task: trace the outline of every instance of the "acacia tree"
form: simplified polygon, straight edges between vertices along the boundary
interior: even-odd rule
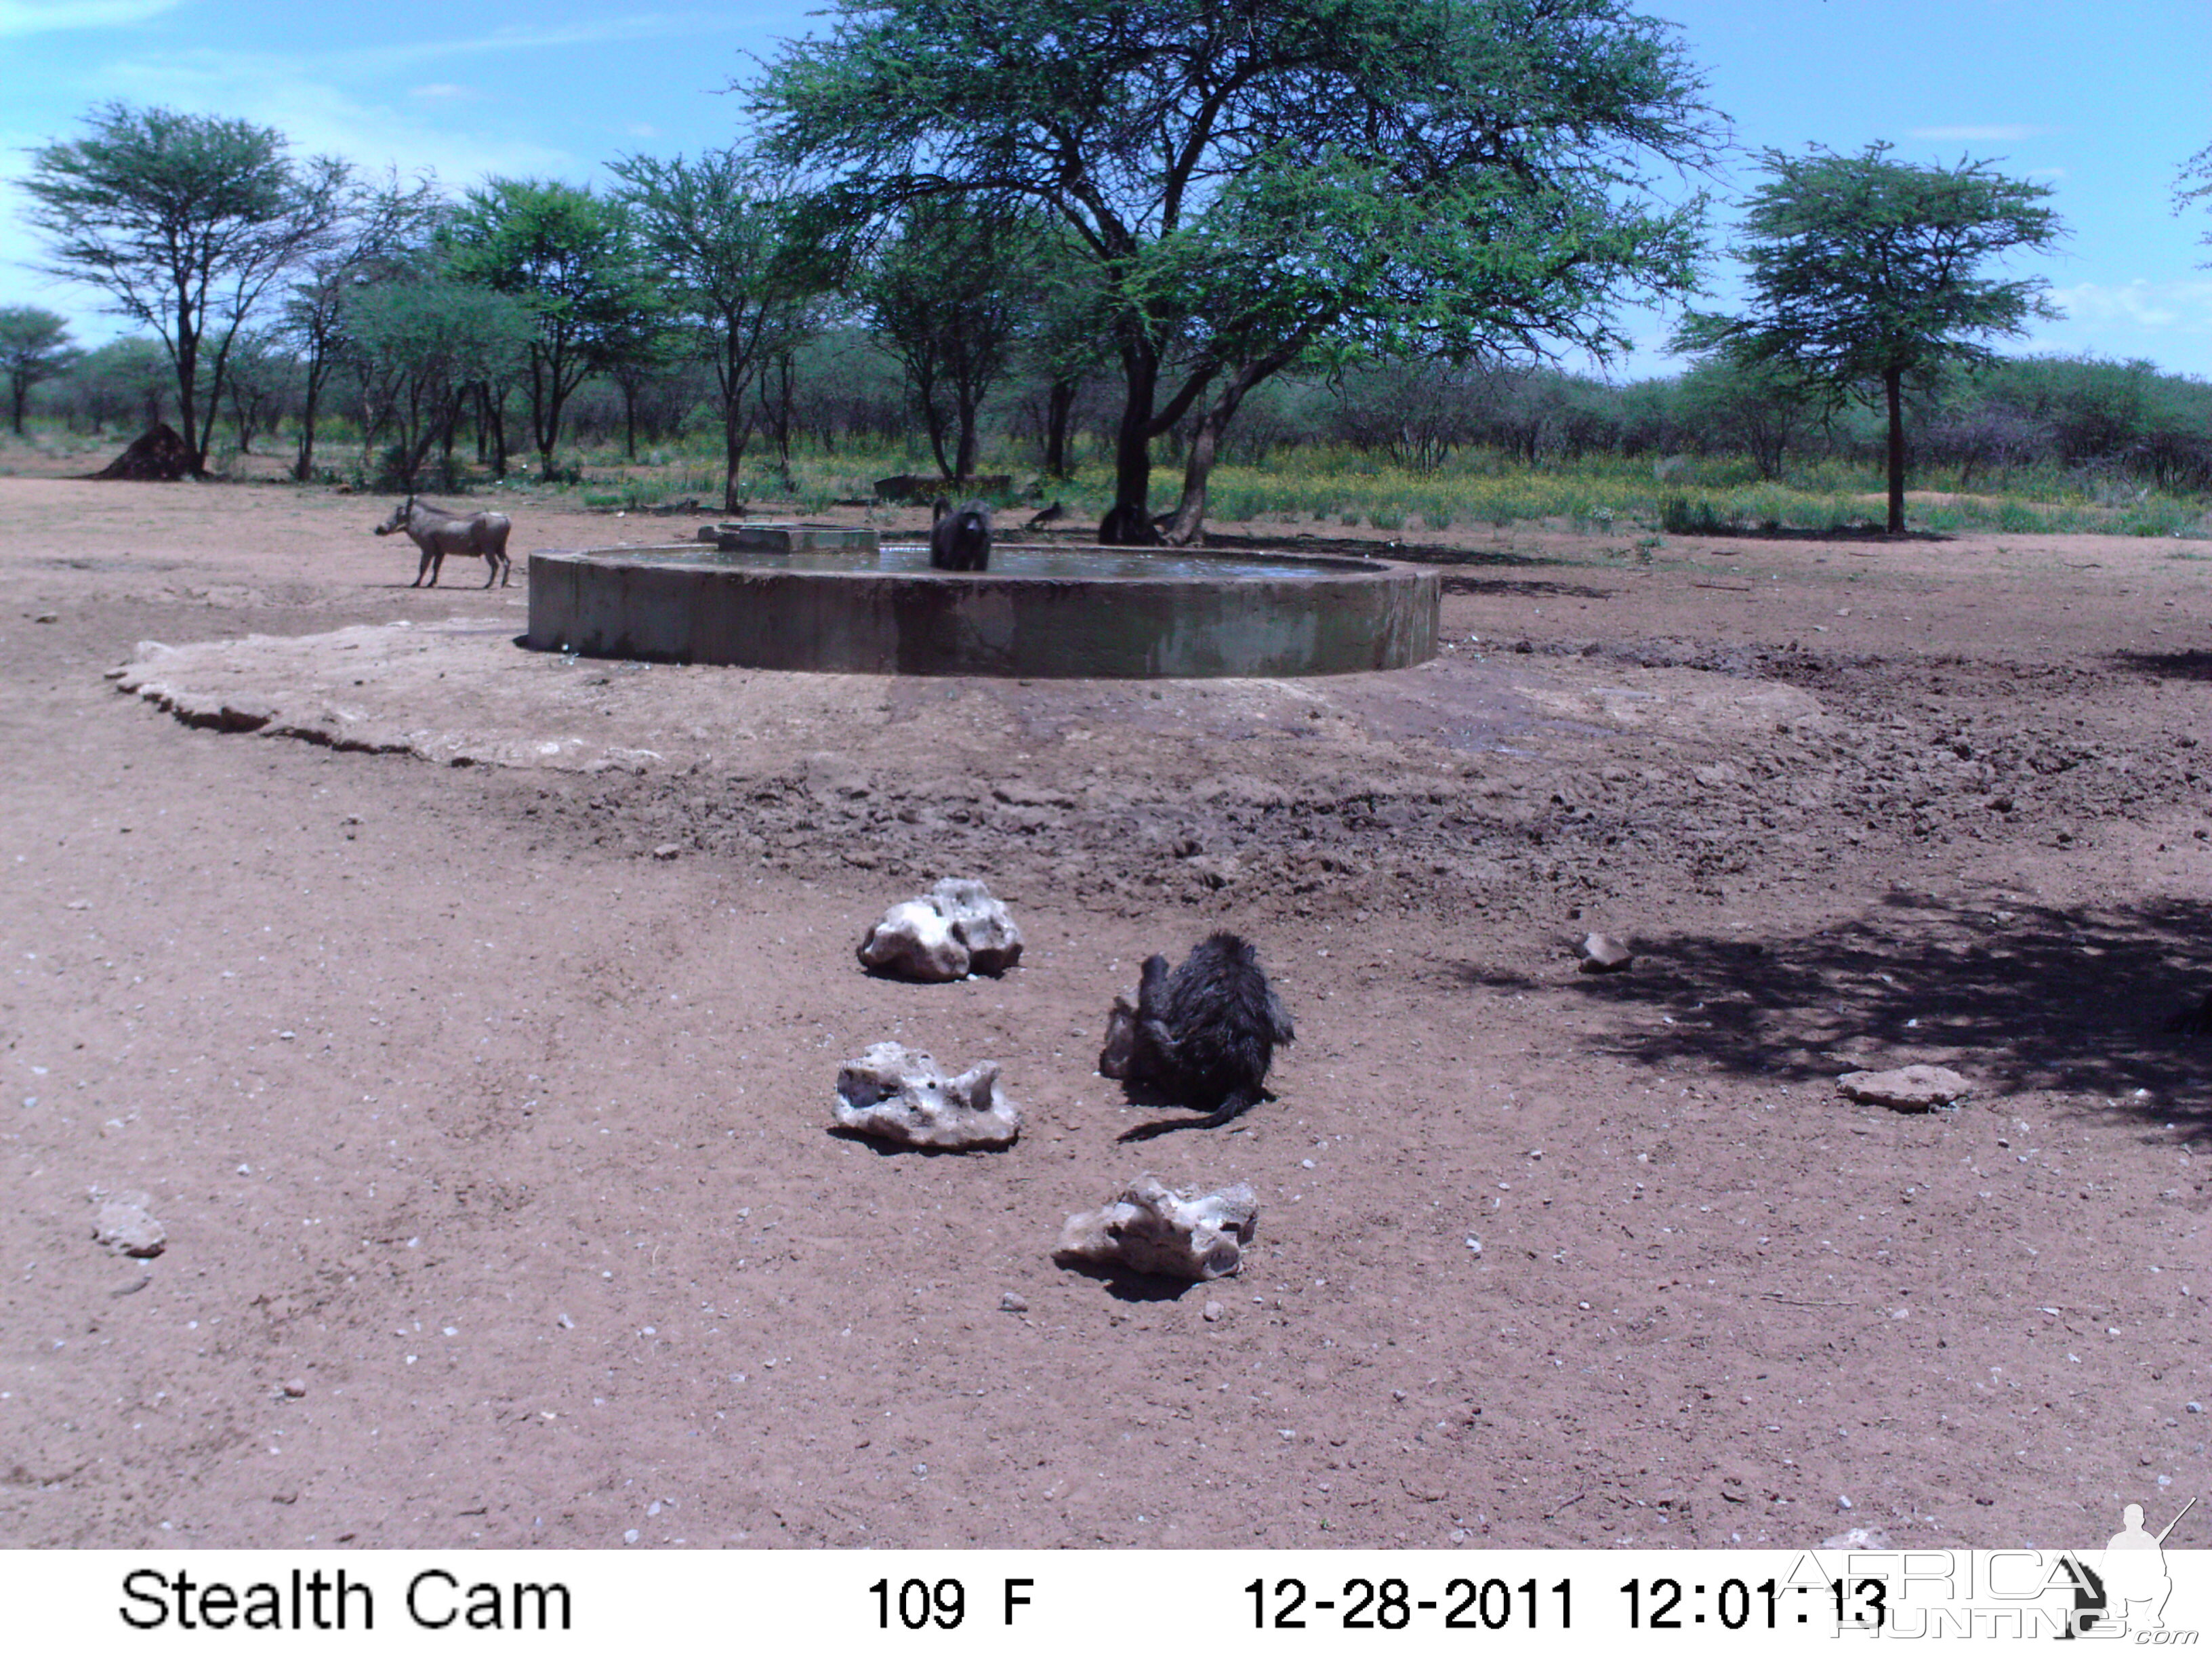
[[[295,478],[304,483],[313,476],[313,451],[321,398],[343,354],[340,326],[346,300],[361,285],[392,278],[422,252],[446,207],[434,179],[423,178],[403,184],[395,169],[380,183],[371,185],[348,178],[342,190],[339,217],[330,241],[305,261],[303,278],[291,286],[283,313],[284,335],[301,355],[302,379],[299,440],[292,470]]]
[[[876,332],[905,369],[940,470],[949,480],[973,477],[978,459],[978,414],[988,392],[1006,374],[1018,341],[1038,307],[1037,275],[1046,256],[1046,239],[1032,217],[987,201],[948,197],[918,201],[905,212],[896,236],[882,249],[862,289]]]
[[[1994,357],[1978,337],[2021,334],[2027,317],[2056,318],[2040,277],[2000,281],[1980,274],[1984,264],[2017,249],[2048,250],[2063,232],[2057,215],[2039,204],[2052,193],[2049,187],[2001,176],[1985,161],[1962,161],[1954,167],[1918,166],[1887,159],[1891,146],[1877,142],[1856,156],[1814,147],[1801,156],[1765,150],[1767,180],[1753,196],[1742,227],[1753,306],[1741,318],[1691,313],[1675,337],[1674,348],[1752,368],[1771,365],[1822,391],[1831,402],[1880,397],[1887,416],[1887,532],[1905,531],[1904,386],[1928,380],[1946,364],[1981,364]]]
[[[323,245],[337,217],[348,165],[328,156],[295,165],[280,133],[245,122],[117,103],[94,111],[86,137],[33,149],[32,170],[21,185],[33,204],[26,217],[54,239],[45,272],[106,289],[112,311],[154,329],[167,346],[179,386],[180,436],[203,476],[233,340],[277,277]]]
[[[517,300],[538,319],[525,368],[534,439],[545,478],[555,473],[554,453],[568,398],[588,375],[610,368],[621,353],[647,335],[659,301],[623,208],[585,189],[561,183],[500,179],[470,192],[441,232],[450,272]]]
[[[1669,26],[1635,15],[1618,0],[840,0],[827,38],[793,44],[750,89],[750,106],[773,155],[834,172],[844,198],[877,214],[939,196],[972,194],[1024,198],[1060,222],[1096,270],[1126,388],[1116,443],[1115,526],[1146,535],[1151,444],[1205,402],[1172,533],[1186,541],[1200,532],[1206,468],[1242,399],[1268,376],[1319,354],[1522,351],[1620,343],[1606,319],[1617,299],[1678,294],[1690,285],[1703,198],[1671,208],[1657,203],[1652,162],[1703,163],[1717,134]]]
[[[536,333],[537,317],[520,301],[427,268],[405,279],[386,281],[351,290],[345,299],[342,336],[362,381],[363,404],[370,432],[390,434],[392,481],[412,494],[431,447],[442,441],[447,445],[472,387],[504,376],[522,359]]]
[[[725,511],[738,510],[738,477],[753,428],[755,387],[775,364],[783,362],[811,331],[811,301],[835,280],[837,250],[806,221],[804,205],[787,179],[757,167],[733,149],[708,153],[695,162],[634,156],[617,161],[610,169],[624,182],[621,198],[666,286],[667,300],[696,357],[711,366],[725,433]]]
[[[12,429],[18,437],[23,434],[26,404],[31,389],[39,381],[53,378],[66,370],[81,355],[69,341],[66,319],[38,307],[0,307],[0,369],[9,379]]]

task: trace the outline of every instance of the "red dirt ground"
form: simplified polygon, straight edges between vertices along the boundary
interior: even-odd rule
[[[1901,1546],[2097,1543],[2130,1501],[2160,1523],[2205,1480],[2212,1042],[2167,1023],[2212,989],[2212,663],[2203,544],[2053,536],[1875,543],[1671,538],[1646,562],[1617,538],[1446,532],[1445,653],[1404,674],[1285,683],[889,682],[561,661],[517,652],[525,588],[409,590],[413,551],[367,534],[386,504],[275,485],[142,485],[0,478],[0,1544],[1111,1546],[1803,1544],[1863,1526]],[[1092,1071],[1108,1006],[1142,960],[1224,925],[1255,939],[1299,1027],[1265,1103],[1234,1130],[1118,1145],[1143,1111]],[[1054,1265],[1058,1225],[1149,1168],[1173,1184],[1249,1181],[1263,1208],[1243,1277],[1190,1290],[1103,1280]],[[994,1057],[1028,1126],[1002,1156],[891,1156],[825,1133],[838,1062],[889,1036],[959,1065]],[[979,875],[1015,908],[1029,952],[1004,980],[915,988],[864,977],[852,948],[882,909],[942,874]],[[287,637],[154,661],[283,710],[310,740],[192,727],[110,679],[146,639],[176,645]],[[1926,1059],[1978,1084],[1960,1109],[1916,1117],[1845,1102],[1837,1073]],[[511,501],[517,550],[682,532]],[[93,1188],[149,1193],[167,1250],[138,1262],[93,1242]],[[1633,938],[1628,973],[1578,976],[1571,948],[1591,927]],[[392,754],[327,746],[351,718]]]

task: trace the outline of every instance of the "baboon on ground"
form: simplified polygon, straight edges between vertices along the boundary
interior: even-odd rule
[[[1099,1065],[1101,1073],[1171,1096],[1190,1108],[1210,1109],[1205,1117],[1140,1125],[1120,1138],[1127,1142],[1184,1128],[1219,1127],[1268,1096],[1263,1085],[1276,1046],[1294,1041],[1294,1024],[1274,994],[1251,945],[1235,933],[1217,931],[1196,946],[1181,966],[1170,971],[1166,957],[1156,954],[1143,964],[1136,1009],[1118,1000]]]
[[[992,535],[991,510],[986,501],[972,500],[952,510],[942,497],[934,503],[930,562],[934,568],[959,571],[985,571],[988,566]]]

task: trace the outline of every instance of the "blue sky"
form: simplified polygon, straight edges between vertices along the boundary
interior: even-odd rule
[[[344,11],[276,0],[0,0],[0,304],[37,303],[71,315],[83,340],[104,339],[120,325],[98,315],[99,297],[35,274],[39,243],[19,217],[27,146],[74,136],[85,110],[109,98],[248,118],[282,130],[301,151],[337,153],[372,168],[433,169],[450,189],[503,173],[594,180],[623,153],[694,153],[732,141],[740,112],[726,89],[757,54],[814,27],[810,3],[757,0],[622,13],[579,0],[387,0]],[[2174,216],[2172,194],[2181,162],[2212,141],[2212,7],[2172,0],[1646,0],[1642,9],[1674,22],[1745,150],[1711,185],[1724,207],[1756,179],[1756,151],[1815,143],[1847,151],[1882,138],[1910,161],[1993,159],[2005,173],[2047,183],[2070,233],[2060,252],[2013,268],[2046,278],[2067,316],[2004,348],[2145,357],[2177,372],[2212,378],[2212,276],[2207,210]],[[1626,319],[1639,348],[1616,376],[1668,372],[1664,318]],[[1722,259],[1713,278],[1724,303],[1730,266]]]

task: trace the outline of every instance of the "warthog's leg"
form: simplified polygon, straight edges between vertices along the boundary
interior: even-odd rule
[[[494,583],[495,578],[501,576],[503,556],[495,549],[487,549],[483,552],[487,563],[487,578],[484,586],[488,590]]]
[[[417,575],[411,586],[421,587],[423,584],[425,574],[432,572],[432,564],[434,548],[433,544],[427,542],[419,542],[421,555]],[[429,586],[435,586],[434,573]]]

